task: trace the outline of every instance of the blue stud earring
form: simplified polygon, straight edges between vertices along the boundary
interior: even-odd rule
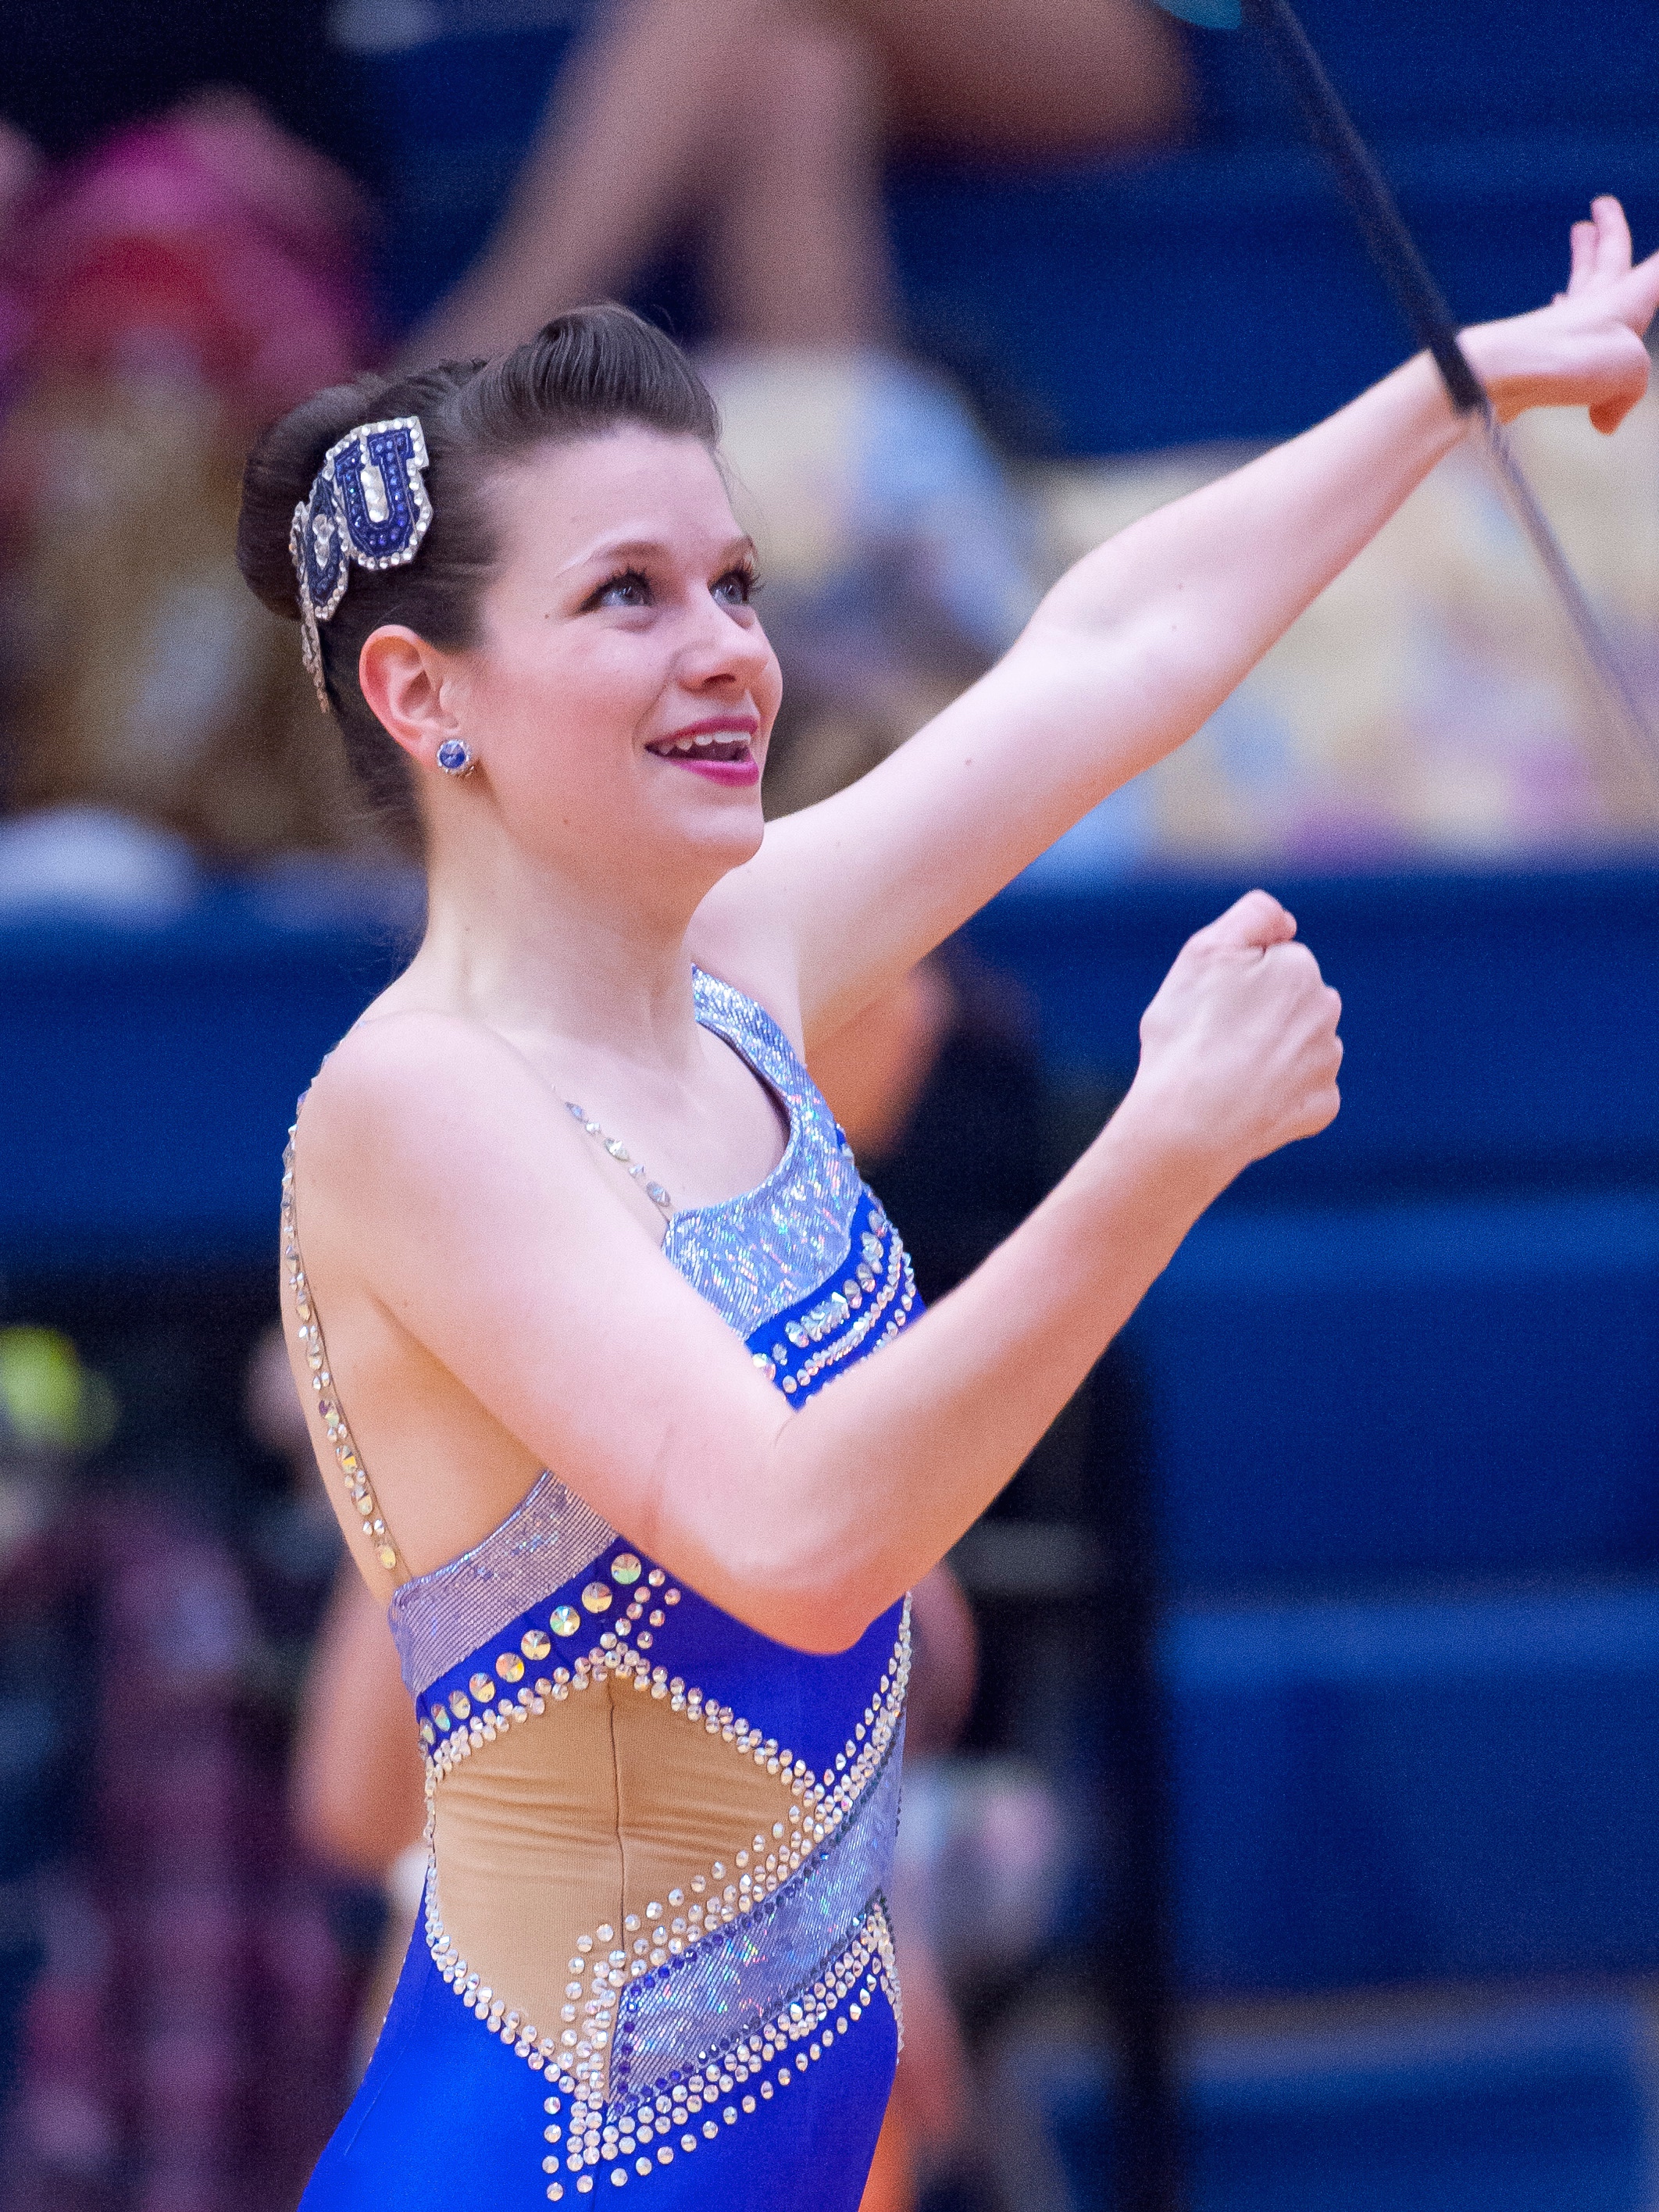
[[[435,756],[437,765],[447,775],[458,777],[469,774],[476,765],[476,757],[464,739],[452,738],[441,744]]]

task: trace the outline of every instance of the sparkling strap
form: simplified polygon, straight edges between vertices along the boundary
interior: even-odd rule
[[[675,1208],[670,1194],[661,1184],[651,1177],[642,1164],[634,1159],[624,1143],[605,1133],[599,1123],[587,1115],[584,1109],[568,1099],[564,1102],[568,1111],[611,1158],[625,1167],[629,1176],[636,1180],[665,1220],[672,1218]]]
[[[395,1574],[400,1565],[398,1553],[341,1408],[319,1319],[312,1297],[297,1231],[295,1189],[295,1147],[299,1109],[290,1129],[283,1156],[281,1221],[284,1267],[297,1320],[296,1334],[305,1354],[313,1395],[353,1506],[360,1517],[363,1534],[384,1569]]]

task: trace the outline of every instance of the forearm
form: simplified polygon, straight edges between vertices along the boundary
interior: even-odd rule
[[[1042,1206],[968,1279],[925,1316],[785,1421],[744,1496],[723,1531],[720,1548],[739,1613],[764,1607],[768,1632],[823,1649],[842,1644],[939,1560],[1010,1480],[1161,1271],[1216,1188],[1215,1168],[1159,1136],[1152,1113],[1128,1103]]]
[[[1054,588],[1005,660],[875,772],[832,801],[769,830],[764,866],[773,871],[800,951],[800,1008],[810,1046],[971,915],[1102,799],[1190,738],[1314,599],[1376,532],[1463,433],[1427,358],[1413,361],[1328,421],[1210,486],[1143,518],[1077,563]],[[882,888],[853,949],[832,923],[867,878]]]
[[[1076,564],[1048,596],[1029,633],[1038,649],[1109,654],[1144,675],[1155,672],[1136,757],[1115,756],[1103,764],[1113,782],[1176,746],[1206,719],[1321,592],[1350,563],[1464,434],[1431,363],[1421,356],[1318,426],[1194,494],[1145,517]]]

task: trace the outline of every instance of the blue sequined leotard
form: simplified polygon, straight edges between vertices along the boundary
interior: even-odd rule
[[[548,1472],[503,1524],[468,1554],[396,1589],[390,1613],[427,1763],[431,1853],[423,1911],[365,2081],[311,2181],[301,2212],[520,2212],[638,2191],[642,2212],[854,2212],[886,2103],[898,2045],[898,1994],[885,1896],[896,1821],[908,1642],[907,1607],[894,1607],[842,1655],[810,1656],[755,1632],[684,1585]],[[787,1106],[791,1132],[782,1161],[758,1188],[729,1203],[673,1213],[663,1250],[793,1402],[805,1399],[903,1328],[917,1310],[908,1260],[816,1087],[775,1022],[732,987],[696,974],[697,1019],[733,1045]],[[396,1559],[339,1404],[295,1235],[290,1168],[283,1214],[289,1283],[332,1453],[383,1558]]]

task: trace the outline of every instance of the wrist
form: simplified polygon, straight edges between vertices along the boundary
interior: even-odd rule
[[[1117,1183],[1127,1178],[1153,1206],[1180,1218],[1182,1234],[1248,1164],[1233,1158],[1215,1140],[1214,1133],[1202,1128],[1178,1097],[1150,1085],[1139,1075],[1091,1147],[1089,1157]]]
[[[1500,422],[1508,423],[1533,404],[1537,365],[1535,344],[1529,349],[1518,345],[1515,323],[1522,319],[1473,325],[1461,332],[1459,343],[1481,384]]]
[[[1432,465],[1452,451],[1463,438],[1473,417],[1457,411],[1439,368],[1432,356],[1425,350],[1407,362],[1395,375],[1410,382],[1415,404],[1415,418],[1426,456]],[[1468,342],[1473,332],[1462,332],[1458,338],[1471,368],[1484,386],[1486,383],[1486,365]]]

